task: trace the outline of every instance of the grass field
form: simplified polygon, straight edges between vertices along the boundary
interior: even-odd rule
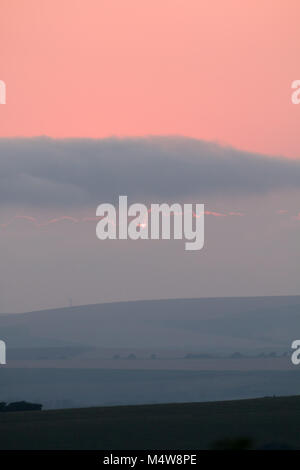
[[[48,411],[3,413],[0,416],[0,449],[7,449],[130,449],[204,449],[216,447],[236,446],[239,439],[245,438],[251,441],[250,448],[300,448],[300,396],[202,403],[175,404],[91,408]]]

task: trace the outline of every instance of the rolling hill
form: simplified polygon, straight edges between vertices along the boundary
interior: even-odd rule
[[[251,350],[261,348],[289,348],[292,340],[297,338],[300,334],[299,320],[300,314],[300,296],[277,297],[221,298],[180,299],[109,303],[39,311],[20,314],[0,315],[0,338],[6,341],[9,348],[40,347],[86,346],[108,348],[159,348],[215,351],[230,350]]]
[[[0,449],[23,449],[42,450],[68,449],[121,450],[144,449],[193,450],[219,448],[229,448],[233,449],[242,447],[261,449],[300,449],[299,431],[300,409],[300,397],[282,397],[220,402],[111,407],[46,411],[3,413],[0,417]]]

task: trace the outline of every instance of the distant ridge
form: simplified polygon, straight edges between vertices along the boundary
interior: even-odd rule
[[[265,347],[289,347],[292,340],[297,339],[295,335],[300,337],[300,296],[271,296],[269,297],[238,297],[158,300],[117,302],[69,307],[0,316],[0,337],[14,347],[42,346],[49,347],[53,346],[74,345],[106,347],[129,347],[142,348],[146,347],[181,348],[188,346],[189,349],[203,350],[228,349],[249,349]]]

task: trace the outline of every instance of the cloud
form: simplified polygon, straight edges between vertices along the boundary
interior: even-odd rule
[[[41,221],[36,217],[28,215],[15,215],[5,222],[0,223],[0,229],[6,230],[8,228],[18,222],[30,223],[34,228],[39,229],[43,229],[51,225],[58,224],[66,222],[74,224],[85,223],[94,223],[99,221],[99,217],[88,217],[76,218],[69,215],[65,215],[49,219],[45,221]],[[235,212],[221,213],[213,211],[203,211],[206,216],[220,217],[237,216],[244,216],[244,214]],[[193,217],[198,217],[194,214],[193,212]]]
[[[246,196],[256,194],[264,194],[277,190],[300,189],[300,162],[276,157],[270,157],[241,151],[214,143],[180,137],[113,138],[101,139],[53,139],[45,137],[37,138],[0,138],[0,205],[20,204],[35,207],[56,207],[60,208],[86,206],[95,206],[102,202],[116,202],[119,195],[128,195],[130,199],[141,202],[170,200],[177,201],[196,197],[203,202],[210,196]]]

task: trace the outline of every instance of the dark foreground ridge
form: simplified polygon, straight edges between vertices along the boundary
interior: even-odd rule
[[[0,449],[28,449],[37,450],[60,449],[121,450],[144,449],[174,449],[187,450],[243,447],[258,449],[300,449],[299,425],[300,419],[300,396],[293,397],[275,397],[232,401],[197,403],[107,407],[46,411],[35,411],[0,413]]]

